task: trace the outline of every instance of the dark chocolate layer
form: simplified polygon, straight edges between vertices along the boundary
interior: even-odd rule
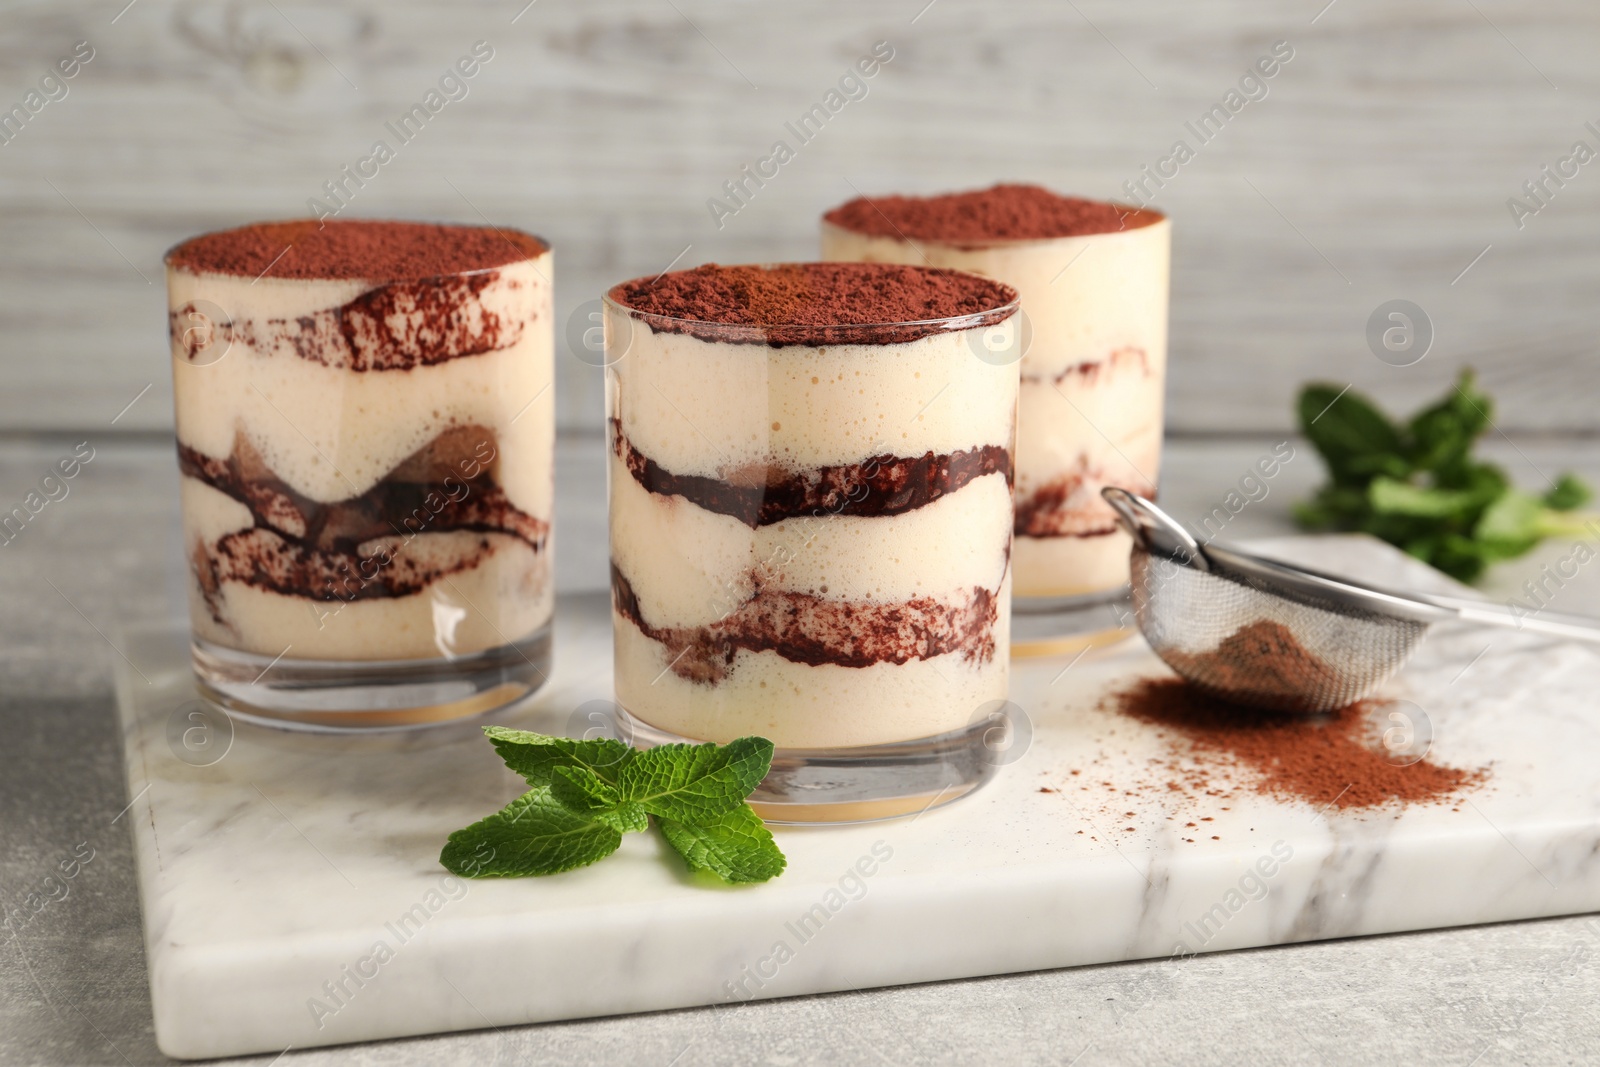
[[[960,603],[945,603],[930,597],[916,597],[901,603],[886,604],[832,600],[797,592],[761,590],[710,626],[658,627],[645,620],[637,595],[615,563],[610,570],[615,611],[647,637],[665,645],[673,674],[690,681],[714,685],[729,675],[737,650],[770,651],[794,663],[860,668],[879,663],[899,664],[958,652],[967,661],[990,662],[995,654],[994,628],[1000,603],[998,593],[974,586]]]
[[[1018,536],[1041,538],[1077,537],[1086,538],[1109,535],[1120,529],[1115,513],[1099,494],[1099,488],[1108,485],[1117,485],[1132,493],[1152,500],[1156,499],[1155,486],[1109,479],[1081,468],[1056,478],[1015,502],[1014,533]]]
[[[213,336],[235,343],[244,343],[263,355],[290,355],[333,368],[358,372],[404,370],[512,347],[532,319],[506,319],[483,304],[483,293],[492,288],[520,289],[521,281],[504,279],[498,270],[386,285],[365,292],[346,304],[290,319],[236,320],[211,324],[211,330],[194,329],[201,313],[190,303],[169,312],[169,327],[174,348],[192,360],[198,351],[213,344]]]
[[[398,546],[419,534],[465,531],[514,537],[540,553],[548,542],[549,524],[514,507],[489,471],[496,454],[495,436],[483,426],[466,426],[447,431],[408,458],[364,494],[330,504],[311,500],[282,481],[241,433],[228,459],[209,457],[179,442],[180,471],[244,504],[254,519],[253,528],[228,534],[212,545],[196,545],[194,561],[202,589],[212,592],[224,581],[241,581],[285,595],[327,601],[409,596],[444,574],[469,569],[494,548],[488,538],[480,538],[472,552],[457,560],[425,564],[408,560]]]
[[[1128,346],[1114,350],[1104,359],[1089,360],[1074,364],[1053,375],[1023,374],[1021,381],[1026,382],[1049,382],[1058,385],[1071,380],[1087,385],[1094,385],[1104,375],[1109,375],[1128,369],[1137,369],[1144,377],[1150,374],[1147,354],[1143,348]]]
[[[319,602],[347,602],[404,597],[420,593],[444,577],[474,569],[492,554],[495,547],[487,536],[478,538],[470,549],[456,553],[446,562],[420,562],[404,553],[404,537],[394,535],[368,543],[364,551],[317,549],[287,538],[275,530],[257,527],[225,535],[212,545],[196,545],[191,561],[201,589],[217,622],[227,624],[220,611],[219,594],[223,583],[241,582],[276,594]]]
[[[1010,450],[994,444],[950,453],[905,457],[883,454],[858,463],[825,466],[797,472],[770,466],[755,468],[729,479],[672,473],[638,450],[621,431],[619,420],[611,419],[613,449],[638,484],[652,494],[678,496],[707,511],[732,517],[753,529],[800,517],[847,516],[870,517],[893,516],[913,511],[957,491],[977,478],[1001,472],[1010,486],[1013,468]]]

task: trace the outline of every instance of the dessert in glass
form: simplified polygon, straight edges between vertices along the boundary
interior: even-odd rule
[[[306,220],[264,223],[189,239],[166,254],[178,452],[195,671],[203,694],[233,712],[278,724],[317,728],[398,727],[445,721],[502,707],[534,691],[546,678],[554,594],[550,559],[554,444],[551,252],[541,239],[508,229],[399,222]]]
[[[1112,485],[1154,499],[1160,459],[1167,334],[1170,222],[1156,211],[1059,195],[1034,185],[998,185],[987,190],[926,197],[861,197],[825,213],[821,247],[825,259],[932,265],[969,271],[1005,282],[1019,291],[1027,335],[1022,363],[1017,446],[1014,646],[1018,652],[1050,652],[1110,636],[1125,628],[1125,613],[1115,610],[1129,583],[1130,542],[1099,490]]]
[[[1007,692],[1016,361],[989,357],[1016,340],[1016,296],[1008,286],[962,272],[891,264],[709,265],[616,285],[604,300],[616,698],[636,741],[771,739],[778,749],[772,773],[751,800],[766,818],[797,823],[887,817],[956,798],[984,781],[996,765],[984,746]]]

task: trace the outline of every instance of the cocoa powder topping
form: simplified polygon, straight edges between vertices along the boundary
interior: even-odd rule
[[[973,274],[948,269],[877,263],[807,263],[770,266],[722,266],[714,264],[618,284],[607,294],[617,303],[640,314],[653,331],[683,333],[709,340],[738,341],[755,332],[768,344],[899,344],[942,331],[941,319],[977,317],[962,328],[992,325],[1015,314],[1017,295],[1011,287]]]
[[[888,196],[854,199],[826,213],[823,220],[837,227],[868,236],[934,241],[966,248],[1002,241],[1048,239],[1113,232],[1143,227],[1163,219],[1159,213],[1112,203],[1060,195],[1040,186],[1025,184],[999,184],[987,189],[931,196]]]
[[[410,281],[501,266],[540,256],[549,249],[543,240],[515,229],[381,220],[303,220],[263,222],[194,237],[172,248],[164,259],[169,265],[195,271],[252,277],[312,280]]]

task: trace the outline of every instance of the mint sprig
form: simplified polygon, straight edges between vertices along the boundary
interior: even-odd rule
[[[1443,398],[1404,421],[1393,420],[1368,398],[1337,384],[1308,384],[1301,392],[1297,407],[1302,430],[1325,462],[1330,480],[1294,509],[1298,521],[1307,528],[1361,531],[1381,538],[1461,581],[1475,580],[1493,562],[1520,556],[1547,537],[1591,537],[1598,515],[1576,513],[1591,495],[1589,487],[1572,474],[1562,474],[1542,496],[1516,489],[1503,469],[1472,454],[1479,439],[1492,425],[1493,402],[1467,370]]]
[[[766,826],[745,801],[769,771],[774,745],[762,737],[743,737],[723,746],[673,744],[640,751],[611,739],[576,740],[493,726],[484,731],[505,762],[528,782],[530,790],[498,812],[450,835],[439,860],[452,873],[469,877],[511,877],[554,874],[592,864],[616,851],[624,833],[647,831],[652,815],[668,844],[693,871],[706,871],[729,883],[762,882],[781,874],[787,862]]]

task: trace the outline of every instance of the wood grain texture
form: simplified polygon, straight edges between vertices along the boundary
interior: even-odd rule
[[[117,428],[170,425],[160,253],[184,235],[251,219],[298,215],[342,165],[355,163],[476,39],[490,42],[495,58],[355,196],[348,214],[504,222],[546,235],[556,245],[558,349],[572,314],[612,282],[679,264],[814,257],[818,212],[860,192],[933,191],[1019,178],[1107,198],[1169,148],[1278,39],[1292,43],[1294,60],[1162,189],[1155,203],[1176,218],[1169,428],[1180,433],[1284,428],[1296,384],[1310,376],[1355,383],[1406,407],[1441,389],[1463,363],[1478,366],[1500,399],[1505,430],[1600,430],[1595,336],[1600,328],[1600,162],[1584,167],[1519,231],[1505,201],[1581,138],[1600,150],[1600,67],[1600,10],[1589,0],[1340,1],[1148,3],[939,0],[781,4],[695,0],[526,0],[137,1],[11,4],[0,19],[0,109],[8,108],[80,38],[92,42],[96,58],[0,152],[0,429],[101,428],[149,384]],[[705,203],[744,164],[754,162],[879,39],[894,44],[894,60],[720,230]],[[1365,322],[1377,305],[1400,296],[1421,304],[1437,329],[1431,353],[1414,367],[1390,368],[1368,351]],[[564,355],[558,381],[560,420],[571,429],[598,424],[600,372]]]

